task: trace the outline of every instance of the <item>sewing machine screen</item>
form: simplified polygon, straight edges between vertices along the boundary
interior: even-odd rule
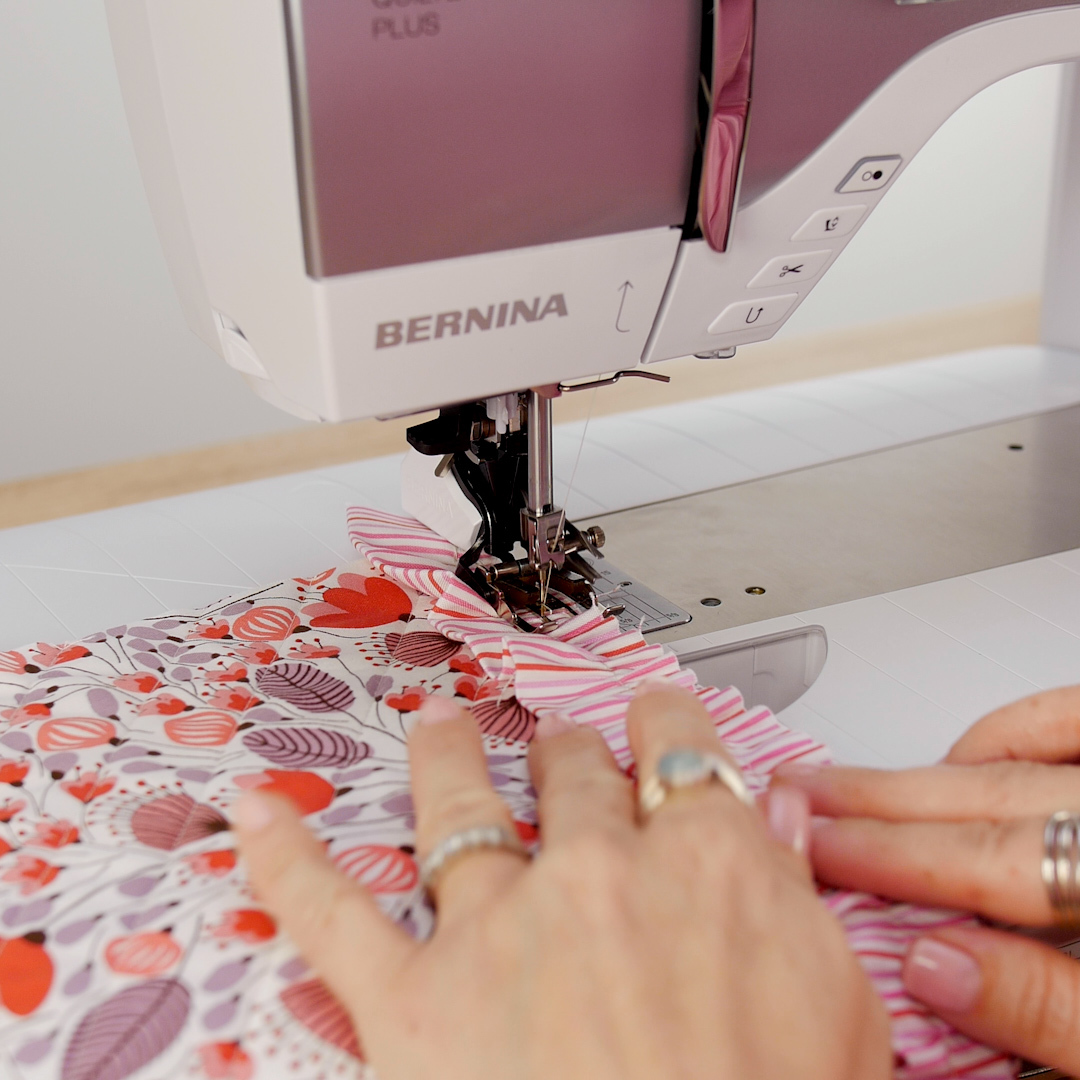
[[[289,0],[290,41],[308,273],[320,277],[682,223],[686,211],[692,165],[701,32],[701,3],[696,0]]]

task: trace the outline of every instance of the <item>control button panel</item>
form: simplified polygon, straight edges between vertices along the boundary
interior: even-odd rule
[[[820,272],[832,255],[832,250],[823,250],[772,259],[760,270],[748,284],[748,288],[759,288],[780,285],[790,285],[815,278]]]
[[[853,231],[866,213],[866,205],[859,204],[821,210],[812,215],[791,238],[794,241],[819,241],[847,235]]]
[[[903,159],[898,155],[876,157],[866,157],[857,162],[837,187],[836,192],[843,194],[879,190],[887,185],[901,165]]]
[[[755,327],[771,325],[782,320],[798,299],[797,293],[743,301],[732,304],[725,308],[707,329],[710,334],[730,333]]]

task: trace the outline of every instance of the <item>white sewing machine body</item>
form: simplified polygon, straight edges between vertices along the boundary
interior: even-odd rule
[[[959,105],[996,80],[1027,67],[1080,58],[1080,6],[1051,0],[965,0],[959,3],[898,4],[885,0],[728,0],[713,5],[695,0],[605,0],[508,6],[499,0],[288,0],[108,0],[114,46],[139,160],[172,273],[192,327],[266,398],[301,416],[331,420],[409,413],[695,353],[710,354],[771,337],[825,272],[924,142]],[[713,83],[711,105],[694,104],[702,77]]]

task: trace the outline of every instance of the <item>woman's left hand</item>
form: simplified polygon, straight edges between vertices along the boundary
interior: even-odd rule
[[[1080,810],[1080,686],[1041,693],[994,712],[971,727],[939,766],[895,772],[855,768],[781,768],[775,783],[797,786],[809,796],[813,812],[821,817],[813,830],[811,857],[817,878],[824,884],[861,890],[899,900],[971,911],[998,922],[1032,928],[1053,926],[1056,917],[1041,875],[1046,821],[1054,812]],[[907,990],[961,1030],[991,1045],[1080,1076],[1080,964],[1044,944],[1001,930],[953,928],[919,938],[907,955],[903,974]]]

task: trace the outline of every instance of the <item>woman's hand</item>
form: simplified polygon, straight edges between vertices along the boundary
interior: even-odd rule
[[[871,892],[901,900],[974,911],[996,921],[1030,927],[1051,927],[1056,920],[1040,872],[1047,817],[1059,810],[1080,812],[1080,739],[1080,686],[1042,693],[1000,709],[978,722],[960,739],[940,766],[896,772],[848,768],[802,769],[794,765],[780,770],[778,784],[796,786],[809,796],[813,812],[830,819],[814,827],[811,857],[816,875],[823,883]],[[907,990],[965,1033],[1009,1052],[1080,1075],[1080,963],[1041,943],[998,930],[956,928],[918,939],[908,954],[903,974]]]
[[[430,941],[418,944],[381,914],[370,895],[338,873],[287,804],[258,794],[245,794],[234,815],[241,847],[260,897],[351,1014],[368,1058],[383,1080],[509,1080],[638,1080],[753,1077],[757,1080],[885,1080],[892,1072],[886,1016],[835,922],[815,896],[806,860],[770,836],[761,817],[717,783],[679,790],[643,824],[636,817],[633,789],[596,731],[552,718],[541,720],[529,760],[538,794],[543,848],[531,863],[506,850],[472,851],[448,863],[437,880],[438,923]],[[469,714],[446,699],[428,699],[409,742],[420,855],[463,827],[511,824],[507,809],[489,784],[481,737]],[[721,753],[708,715],[692,695],[666,688],[638,695],[628,712],[630,742],[642,777],[651,775],[661,754],[676,746]],[[806,801],[789,790],[769,810],[776,824],[794,840],[808,821]]]

